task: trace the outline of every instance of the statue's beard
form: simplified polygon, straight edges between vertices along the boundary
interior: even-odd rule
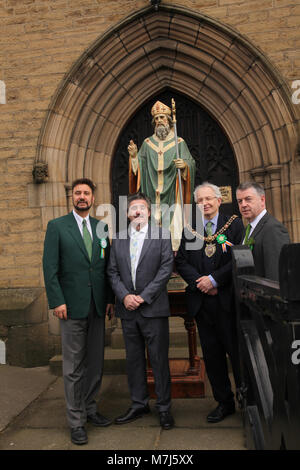
[[[156,127],[155,132],[156,136],[161,140],[165,140],[168,135],[170,131],[170,127],[167,123],[166,125],[161,124]]]

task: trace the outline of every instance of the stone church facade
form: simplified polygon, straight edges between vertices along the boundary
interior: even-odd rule
[[[125,126],[146,101],[167,89],[183,94],[208,112],[224,131],[234,153],[240,182],[252,179],[265,186],[269,211],[286,225],[294,242],[300,242],[300,90],[300,1],[276,0],[184,0],[180,2],[135,0],[0,0],[1,31],[0,104],[0,165],[2,177],[0,204],[2,208],[0,223],[0,358],[13,365],[32,366],[43,365],[60,350],[56,320],[49,314],[45,295],[41,263],[45,231],[48,221],[70,211],[70,183],[76,178],[84,176],[93,179],[96,184],[95,207],[112,202],[111,170],[118,140]]]

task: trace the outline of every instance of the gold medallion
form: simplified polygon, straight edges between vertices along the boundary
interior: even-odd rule
[[[207,244],[205,248],[205,253],[207,257],[211,257],[215,254],[216,250],[216,245],[214,244]]]

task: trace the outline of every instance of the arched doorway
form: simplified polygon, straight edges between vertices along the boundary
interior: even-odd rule
[[[176,107],[178,136],[184,138],[196,163],[195,186],[206,180],[227,190],[227,197],[221,207],[221,211],[230,214],[239,212],[234,195],[238,181],[238,171],[233,151],[225,134],[216,121],[200,106],[183,94],[170,90],[166,90],[148,100],[136,113],[123,130],[116,147],[116,151],[113,159],[111,176],[113,204],[118,209],[119,196],[128,194],[128,153],[127,148],[131,138],[136,143],[139,149],[144,139],[153,133],[151,110],[152,105],[158,100],[170,106],[172,97],[175,101]]]
[[[52,196],[52,201],[41,198],[41,207],[47,207],[42,213],[44,228],[48,219],[65,213],[68,209],[68,194],[65,189],[73,179],[82,176],[91,177],[97,183],[96,204],[112,202],[111,168],[118,143],[125,128],[134,115],[153,97],[168,89],[185,96],[208,112],[224,131],[232,149],[237,163],[240,181],[252,178],[264,184],[267,194],[268,209],[278,218],[288,225],[291,235],[297,232],[297,218],[292,218],[296,190],[291,184],[291,176],[295,159],[298,135],[296,111],[291,103],[289,90],[284,81],[265,56],[236,31],[211,18],[177,6],[162,5],[157,13],[148,7],[127,18],[95,42],[75,64],[58,89],[48,111],[38,144],[36,164],[48,164],[48,194]]]

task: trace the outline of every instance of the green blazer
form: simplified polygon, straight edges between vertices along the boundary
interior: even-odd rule
[[[105,237],[106,245],[102,252],[101,258],[101,241],[105,246],[104,238],[98,238],[96,230],[98,222],[103,231],[107,231],[107,226],[90,216],[90,220],[93,236],[93,243],[92,258],[90,262],[81,234],[74,216],[72,212],[67,215],[51,220],[48,224],[44,243],[43,266],[45,284],[49,305],[51,309],[63,304],[67,304],[67,312],[68,318],[77,319],[84,318],[88,316],[92,292],[98,315],[101,316],[105,315],[106,303],[113,303],[113,294],[106,275],[106,268],[108,261],[110,249],[109,239]]]

